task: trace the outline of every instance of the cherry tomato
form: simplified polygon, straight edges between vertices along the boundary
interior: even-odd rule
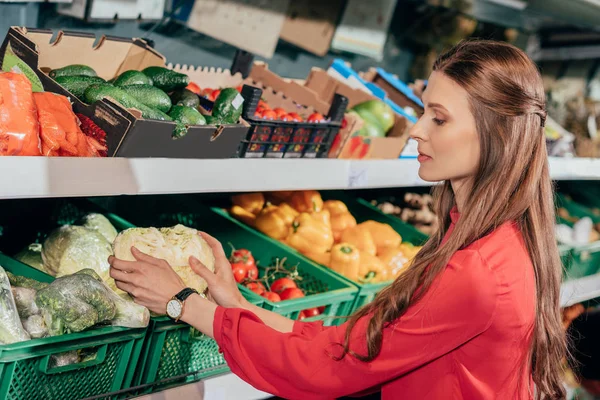
[[[318,308],[311,308],[309,309],[303,310],[304,315],[308,318],[313,317],[320,315]]]
[[[200,95],[202,91],[200,87],[195,83],[194,82],[190,82],[188,86],[185,88],[196,94]]]
[[[259,282],[250,282],[244,285],[250,290],[259,295],[262,295],[266,290],[263,284]]]
[[[264,110],[265,109],[259,108],[261,109],[257,108],[257,110],[255,112],[254,117],[257,118],[262,118],[262,114]]]
[[[261,294],[261,296],[272,302],[277,302],[281,301],[281,300],[280,296],[276,293],[272,292],[265,292]]]
[[[253,280],[258,278],[258,270],[256,265],[246,265],[247,273],[247,278],[252,279],[254,279]]]
[[[305,296],[302,290],[298,288],[290,288],[283,290],[280,294],[280,298],[283,300],[288,300],[305,297]]]
[[[302,117],[298,114],[294,112],[290,112],[292,113],[288,113],[288,116],[292,118],[293,121],[299,122],[303,122],[303,121]]]
[[[234,279],[239,283],[243,281],[247,276],[248,271],[246,265],[242,263],[233,263],[231,266],[233,271]]]
[[[262,113],[262,118],[265,119],[273,120],[277,119],[277,115],[274,111],[270,110],[264,110]]]
[[[230,262],[235,263],[242,263],[248,266],[251,266],[256,265],[255,260],[250,251],[246,249],[237,249],[232,252],[232,253],[230,257]]]
[[[313,113],[308,117],[307,122],[314,123],[319,123],[324,122],[325,118],[319,113]]]
[[[299,321],[306,319],[307,317],[304,311],[301,311],[299,315],[298,320],[301,320]]]
[[[293,280],[289,278],[280,278],[276,280],[271,284],[271,290],[276,293],[280,293],[289,288],[297,288],[297,285],[294,280]]]

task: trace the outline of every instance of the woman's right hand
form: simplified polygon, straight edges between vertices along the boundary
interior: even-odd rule
[[[189,261],[191,269],[206,281],[208,285],[209,295],[218,305],[229,308],[246,308],[247,302],[239,290],[235,281],[230,263],[219,241],[206,233],[200,231],[200,236],[208,243],[211,248],[215,258],[215,272],[211,271],[198,260],[194,257],[190,257]]]

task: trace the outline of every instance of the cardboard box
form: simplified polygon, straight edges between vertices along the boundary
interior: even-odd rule
[[[357,158],[357,153],[355,147],[359,145],[363,148],[359,152],[360,158],[375,159],[394,159],[399,157],[409,138],[408,132],[412,125],[404,118],[395,113],[395,124],[385,138],[361,138],[358,144],[359,139],[354,139],[361,126],[348,122],[345,128],[340,131],[337,145],[332,146],[330,157],[335,158]],[[353,88],[328,75],[326,71],[319,68],[313,68],[306,80],[305,86],[316,93],[324,101],[331,101],[336,93],[347,97],[349,109],[363,102],[376,99],[374,96],[362,90]],[[368,152],[364,146],[368,144]],[[347,122],[350,116],[346,115]]]
[[[290,3],[285,21],[281,30],[280,38],[312,53],[318,55],[323,56],[327,54],[342,10],[345,3],[343,0],[331,0],[327,1],[317,0],[295,0]]]
[[[403,82],[399,80],[397,76],[388,73],[380,68],[371,68],[367,71],[360,74],[362,78],[369,82],[373,83],[385,91],[389,99],[401,107],[406,109],[408,107],[412,109],[418,115],[420,111],[423,111],[423,105],[419,98],[413,94],[411,89]]]
[[[56,10],[60,14],[69,16],[89,21],[112,21],[118,19],[129,19],[158,20],[162,18],[164,14],[166,0],[129,0],[125,1],[121,0],[72,0],[71,4],[59,5]]]
[[[101,78],[110,79],[127,70],[133,69],[140,70],[149,66],[164,66],[165,62],[164,57],[140,40],[102,36],[97,42],[95,36],[86,33],[58,32],[55,40],[51,43],[52,31],[14,27],[9,30],[0,52],[0,59],[4,60],[3,69],[17,68],[24,71],[33,82],[34,90],[46,90],[65,95],[70,97],[75,111],[89,116],[106,131],[110,156],[137,157],[204,158],[228,158],[236,155],[241,140],[246,136],[249,126],[242,120],[237,124],[220,127],[212,126],[190,126],[185,137],[175,140],[171,137],[176,124],[171,122],[150,120],[138,118],[136,110],[128,110],[117,104],[105,99],[92,105],[86,105],[70,94],[46,74],[49,70],[72,64],[84,64],[93,67]]]

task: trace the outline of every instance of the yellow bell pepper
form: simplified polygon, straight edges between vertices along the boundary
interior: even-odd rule
[[[332,270],[337,272],[352,280],[357,281],[360,279],[359,273],[360,265],[360,254],[358,249],[353,245],[346,243],[341,243],[334,246],[331,250],[331,258],[329,266]]]
[[[382,254],[386,249],[398,247],[402,241],[402,238],[390,225],[371,220],[364,222],[358,225],[370,232],[377,248],[377,254]]]
[[[330,228],[322,222],[314,218],[311,214],[305,213],[301,213],[293,222],[290,228],[286,241],[287,244],[302,253],[306,253],[310,252],[317,253],[324,253],[332,248],[333,242],[333,236]]]
[[[366,252],[360,251],[360,265],[358,273],[359,279],[362,283],[373,282],[383,282],[389,278],[389,273],[387,272],[386,265],[377,257],[370,254]]]
[[[236,195],[232,196],[232,200],[233,204],[242,208],[256,215],[262,210],[265,204],[265,199],[263,193],[249,193],[245,194]]]
[[[346,229],[342,232],[340,240],[343,242],[348,243],[353,245],[360,250],[375,256],[377,249],[375,243],[371,234],[367,229],[359,225],[354,227]]]
[[[401,245],[395,248],[389,248],[384,251],[380,256],[380,258],[387,267],[390,277],[394,279],[407,269],[412,259],[416,253],[406,245],[401,244]]]
[[[301,253],[303,254],[310,259],[321,265],[328,266],[329,266],[330,261],[331,257],[331,252],[329,251],[323,253],[313,252],[310,251],[308,252]]]
[[[285,216],[285,220],[289,227],[290,226],[294,220],[299,214],[297,211],[288,204],[284,202],[285,203],[282,203],[278,206]]]
[[[349,211],[346,205],[342,201],[336,200],[327,200],[324,204],[324,210],[329,210],[331,217],[331,224],[334,236],[335,243],[338,243],[341,239],[342,232],[346,229],[356,226],[357,224],[356,220]]]
[[[331,221],[330,212],[327,210],[322,210],[322,211],[311,213],[311,216],[315,219],[323,223],[331,229]]]
[[[278,205],[284,202],[288,202],[294,192],[292,191],[276,191],[272,192],[266,192],[265,195],[266,199],[273,204]]]
[[[256,229],[277,240],[284,240],[288,234],[289,229],[294,219],[294,214],[290,213],[291,207],[287,209],[284,207],[271,205],[267,205],[256,217],[255,224]]]
[[[239,206],[233,205],[229,212],[232,217],[250,226],[254,226],[256,219],[256,215],[250,212]]]
[[[323,208],[323,201],[318,191],[311,190],[309,191],[302,191],[294,192],[292,196],[288,199],[291,206],[299,212],[320,212]]]

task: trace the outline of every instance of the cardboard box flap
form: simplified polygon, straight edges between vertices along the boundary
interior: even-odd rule
[[[194,82],[204,89],[203,85],[205,85],[209,82],[211,82],[212,88],[227,87],[235,87],[241,84],[244,80],[240,72],[232,75],[230,70],[221,68],[193,66],[184,64],[175,64],[169,63],[167,67],[177,72],[187,74],[192,82]]]
[[[305,83],[305,86],[319,94],[320,98],[326,101],[332,101],[336,93],[347,97],[349,102],[348,107],[351,108],[360,103],[374,99],[375,97],[361,90],[352,88],[337,80],[332,77],[324,70],[319,68],[313,67]]]

